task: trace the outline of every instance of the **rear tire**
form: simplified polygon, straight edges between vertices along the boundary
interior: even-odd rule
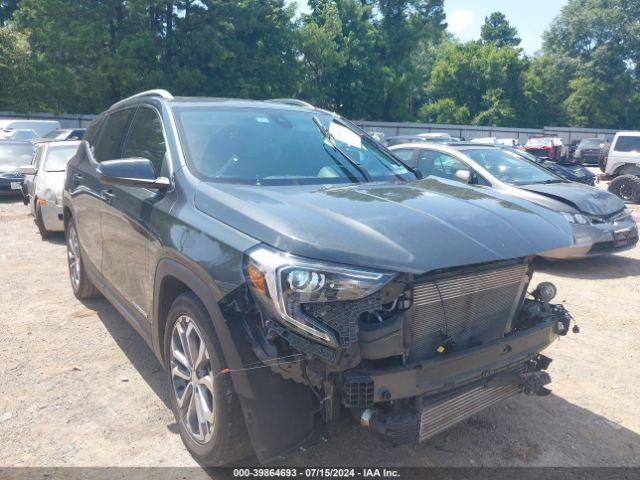
[[[167,317],[164,342],[164,362],[170,388],[171,406],[184,444],[195,459],[203,465],[214,466],[228,465],[248,457],[252,452],[239,399],[235,392],[229,375],[220,373],[227,365],[211,320],[202,302],[192,292],[181,294],[174,302]]]
[[[70,280],[74,295],[79,299],[86,299],[98,296],[100,292],[96,288],[91,281],[88,276],[83,263],[81,251],[74,219],[72,217],[66,225],[65,233],[67,248],[67,254]]]
[[[40,234],[43,239],[45,239],[49,237],[50,233],[46,228],[43,221],[42,214],[41,210],[39,206],[36,206],[35,218],[35,222]]]
[[[640,203],[640,177],[633,175],[621,175],[614,178],[609,185],[608,191],[616,195],[625,201],[629,201],[635,203]]]

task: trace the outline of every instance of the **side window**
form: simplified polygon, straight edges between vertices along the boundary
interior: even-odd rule
[[[424,176],[431,175],[447,179],[458,180],[455,176],[456,171],[461,170],[471,170],[464,162],[442,152],[427,150],[421,150],[418,160],[418,168]]]
[[[166,148],[161,121],[157,113],[153,109],[141,107],[136,113],[133,122],[132,122],[123,152],[123,158],[130,158],[136,157],[149,159],[154,166],[157,175],[167,176],[165,161]]]
[[[93,148],[96,142],[102,126],[104,122],[105,116],[103,115],[93,120],[87,128],[85,133],[84,138]]]
[[[640,152],[640,136],[620,136],[617,140],[613,151],[624,152]]]
[[[414,149],[399,149],[397,150],[392,150],[393,154],[402,160],[404,163],[413,168],[416,166],[413,160],[413,156],[415,151]]]
[[[95,159],[99,162],[120,158],[120,148],[125,134],[129,119],[132,113],[132,109],[121,110],[110,115],[106,118],[104,127],[99,139],[95,146],[94,153]]]
[[[38,147],[35,155],[32,160],[32,164],[35,168],[39,170],[40,169],[42,165],[42,161],[43,153],[45,149],[44,147]]]

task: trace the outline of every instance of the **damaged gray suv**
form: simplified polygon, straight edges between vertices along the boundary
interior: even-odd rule
[[[548,359],[539,353],[570,328],[570,315],[559,305],[550,304],[555,288],[547,283],[530,289],[533,256],[572,244],[572,231],[562,216],[527,201],[441,179],[422,179],[349,121],[299,101],[279,100],[262,102],[218,99],[173,98],[166,90],[145,92],[117,103],[91,123],[81,147],[69,163],[63,201],[71,285],[78,299],[103,294],[145,339],[167,371],[172,406],[184,444],[199,462],[211,465],[230,464],[254,453],[260,462],[276,458],[331,431],[330,426],[342,416],[352,415],[370,430],[396,444],[420,442],[492,404],[519,393],[546,395]]]

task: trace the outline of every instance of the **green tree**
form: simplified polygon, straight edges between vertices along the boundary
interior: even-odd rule
[[[546,55],[573,60],[575,66],[573,77],[567,80],[569,92],[563,103],[569,124],[579,126],[593,126],[617,128],[632,128],[639,125],[635,121],[636,104],[631,100],[640,83],[640,0],[570,0],[544,35],[544,50]]]
[[[379,42],[381,69],[381,77],[384,103],[377,117],[389,120],[405,120],[413,117],[414,113],[411,109],[415,78],[412,74],[414,63],[413,56],[419,49],[422,42],[438,43],[442,38],[446,27],[443,0],[379,0],[375,2],[375,9],[379,14],[376,23],[379,33]]]
[[[442,98],[430,103],[424,104],[420,109],[418,113],[418,119],[423,122],[431,123],[452,124],[467,124],[470,120],[470,113],[468,107],[464,105],[460,106],[452,98]]]
[[[527,61],[520,57],[519,50],[512,47],[498,47],[492,43],[484,44],[474,41],[465,43],[446,43],[440,48],[425,91],[432,104],[443,98],[452,100],[457,107],[466,107],[473,122],[490,122],[489,125],[513,125],[522,113],[524,96],[523,85],[524,73],[527,67]]]
[[[496,44],[496,46],[501,47],[507,46],[516,47],[521,43],[521,39],[517,35],[517,29],[511,26],[503,13],[499,12],[494,12],[485,18],[484,24],[481,27],[481,38],[483,42]]]
[[[40,93],[35,82],[35,78],[32,66],[32,56],[26,35],[11,28],[5,27],[0,27],[0,110],[23,111],[29,111],[38,106],[38,100],[36,96]]]

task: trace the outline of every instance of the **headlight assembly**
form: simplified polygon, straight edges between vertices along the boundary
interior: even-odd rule
[[[580,213],[575,214],[567,212],[560,212],[563,217],[570,223],[572,224],[587,225],[592,224],[588,217]]]
[[[391,280],[395,274],[380,272],[374,272],[311,261],[294,257],[285,253],[263,246],[259,246],[248,253],[245,265],[245,275],[252,291],[265,306],[281,321],[292,327],[302,334],[334,347],[338,345],[335,335],[330,328],[304,314],[300,305],[308,303],[331,302],[355,300],[369,296]]]

